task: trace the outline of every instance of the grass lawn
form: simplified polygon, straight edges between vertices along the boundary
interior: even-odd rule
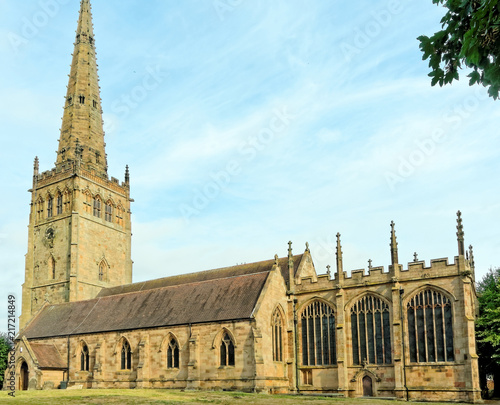
[[[16,392],[16,398],[9,397],[5,391],[0,392],[0,404],[21,404],[44,405],[77,404],[105,405],[109,404],[122,405],[150,404],[159,405],[210,404],[219,404],[226,405],[230,404],[243,405],[251,404],[288,405],[325,405],[329,403],[335,404],[358,405],[395,405],[404,403],[388,400],[376,400],[369,398],[352,399],[320,397],[253,394],[234,392],[215,392],[195,391],[183,392],[176,390],[161,390],[157,389],[145,390],[141,389],[121,390],[113,389],[103,390],[68,390],[30,391]],[[435,403],[433,405],[445,405]],[[410,404],[417,404],[415,401]]]

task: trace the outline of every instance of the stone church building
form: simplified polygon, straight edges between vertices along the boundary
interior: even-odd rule
[[[136,283],[132,283],[130,194],[130,176],[127,168],[123,182],[108,175],[90,0],[82,0],[55,168],[41,173],[36,159],[34,169],[20,331],[16,343],[16,389],[46,389],[77,385],[87,388],[157,388],[238,390],[269,393],[331,393],[350,397],[365,396],[479,402],[480,395],[474,326],[476,311],[473,248],[466,250],[461,214],[457,218],[458,253],[452,262],[444,258],[423,262],[416,257],[405,266],[399,261],[395,227],[391,222],[389,266],[350,271],[350,277],[344,269],[340,237],[337,233],[336,271],[317,275],[309,247],[301,254],[293,254],[290,241],[287,254],[259,262]]]

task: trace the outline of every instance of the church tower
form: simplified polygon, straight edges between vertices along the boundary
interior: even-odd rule
[[[52,170],[40,173],[38,158],[35,159],[29,226],[29,233],[22,301],[21,329],[46,302],[53,304],[94,298],[102,288],[132,283],[131,236],[129,172],[126,167],[124,182],[108,177],[100,94],[90,0],[81,0],[77,32],[65,104],[56,162]]]

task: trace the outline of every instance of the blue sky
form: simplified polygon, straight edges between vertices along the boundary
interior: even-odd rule
[[[308,240],[318,273],[324,273],[326,264],[335,265],[335,234],[341,232],[346,271],[367,267],[368,258],[377,266],[390,263],[389,234],[391,220],[395,220],[402,264],[412,260],[415,250],[423,260],[456,256],[456,211],[463,210],[466,244],[474,244],[478,279],[492,266],[499,266],[500,229],[498,179],[499,169],[498,103],[488,98],[483,87],[468,87],[465,71],[460,82],[444,88],[431,88],[426,61],[422,61],[416,36],[434,33],[445,10],[427,1],[392,0],[388,1],[223,0],[139,1],[92,0],[110,176],[123,179],[125,164],[130,165],[133,203],[133,243],[134,281],[269,259],[286,255],[288,240],[293,240],[295,254],[303,251]],[[3,174],[3,196],[0,217],[0,265],[6,282],[0,288],[0,297],[15,291],[20,305],[26,247],[33,158],[39,155],[41,170],[52,169],[55,159],[79,5],[78,0],[0,0],[0,93],[0,168]]]

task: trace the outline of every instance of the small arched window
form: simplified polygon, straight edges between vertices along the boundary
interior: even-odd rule
[[[49,195],[47,202],[47,217],[50,218],[53,216],[53,197]]]
[[[131,362],[132,354],[131,350],[130,345],[126,339],[124,339],[122,344],[121,353],[121,369],[124,370],[130,370],[131,368]]]
[[[454,361],[453,324],[452,307],[450,299],[440,292],[431,289],[427,289],[416,294],[407,304],[408,335],[409,339],[410,358],[410,362],[416,363],[421,362],[435,362]]]
[[[109,222],[112,222],[113,209],[112,204],[110,201],[108,201],[105,206],[105,220]]]
[[[272,333],[273,355],[273,360],[277,362],[283,362],[283,342],[282,338],[283,324],[281,313],[277,308],[273,314],[272,321]]]
[[[82,346],[80,358],[81,364],[81,371],[89,371],[89,352],[88,348],[86,344],[83,344]]]
[[[333,365],[337,364],[336,357],[335,320],[334,309],[322,301],[314,301],[304,309],[301,315],[302,351],[302,355],[303,365]]]
[[[99,197],[97,196],[95,196],[93,202],[93,215],[100,218],[101,216],[101,201]]]
[[[61,193],[58,193],[57,196],[56,214],[57,215],[58,215],[62,214],[63,210],[63,197]]]
[[[392,364],[391,330],[389,306],[384,300],[372,295],[366,295],[354,304],[351,309],[351,325],[353,360],[353,364],[358,365],[367,362],[371,364]]]
[[[169,341],[168,345],[167,354],[167,368],[171,369],[172,368],[179,368],[179,346],[175,338],[171,338]]]
[[[222,339],[220,347],[220,366],[235,366],[235,348],[234,343],[230,337],[229,333],[225,332]]]
[[[85,96],[81,95],[80,94],[79,99],[80,104],[84,104],[85,102]]]
[[[103,260],[102,260],[99,265],[99,269],[98,276],[99,281],[106,281],[107,273],[107,269],[108,267],[105,261]]]
[[[54,279],[56,278],[56,262],[53,256],[50,256],[49,259],[48,263],[49,265],[49,278]]]

